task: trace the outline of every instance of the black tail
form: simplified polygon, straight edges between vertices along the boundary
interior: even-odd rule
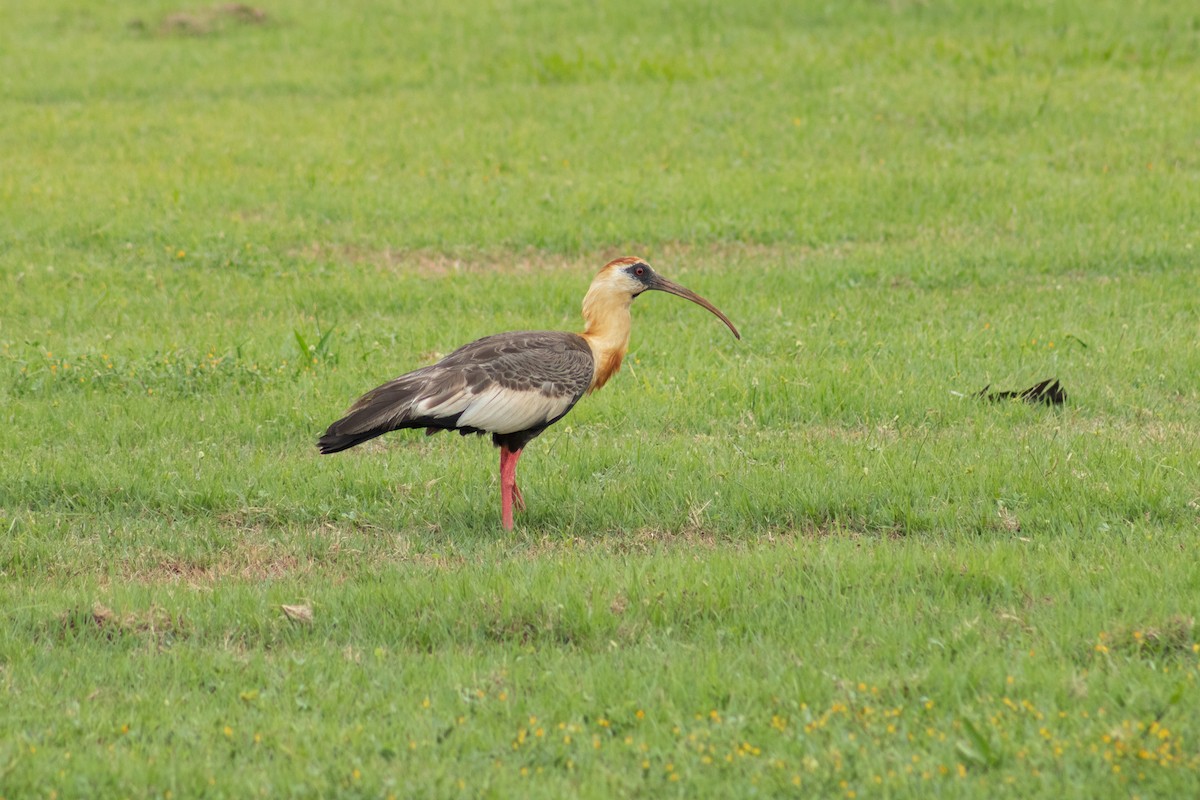
[[[1030,403],[1043,403],[1047,405],[1063,405],[1067,400],[1067,395],[1057,378],[1044,380],[1024,390],[989,391],[990,384],[978,392],[974,396],[991,401],[996,401],[1008,399],[1020,399]]]
[[[383,429],[352,433],[342,433],[337,431],[338,423],[334,423],[318,440],[317,445],[321,454],[333,454],[350,448],[388,432],[387,428]]]
[[[413,426],[407,412],[411,399],[411,386],[406,386],[402,378],[377,388],[358,399],[342,418],[332,423],[319,439],[317,445],[322,454],[337,453],[396,429]]]
[[[340,419],[331,424],[317,442],[321,454],[331,454],[345,450],[394,430],[421,426],[420,421],[408,418],[404,411],[396,411],[391,399],[378,389],[362,398]]]
[[[459,413],[452,417],[416,416],[412,411],[414,403],[428,391],[427,368],[403,376],[373,390],[357,400],[344,417],[331,424],[316,444],[322,454],[337,453],[392,431],[413,428],[426,428],[429,433],[444,429],[456,429]]]

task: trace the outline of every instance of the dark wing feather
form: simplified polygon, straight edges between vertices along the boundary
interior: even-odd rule
[[[467,433],[491,433],[513,446],[521,446],[569,411],[587,389],[593,374],[593,358],[587,343],[578,334],[548,331],[524,331],[493,335],[467,344],[433,365],[410,372],[367,393],[352,406],[345,417],[331,425],[317,443],[322,453],[337,452],[393,430],[405,428],[452,429]]]
[[[1044,380],[1024,390],[1005,390],[989,391],[990,384],[977,392],[975,396],[991,401],[996,401],[1008,399],[1020,399],[1032,404],[1041,403],[1048,405],[1063,405],[1067,400],[1067,395],[1057,378]]]

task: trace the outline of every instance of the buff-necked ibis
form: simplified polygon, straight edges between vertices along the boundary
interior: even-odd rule
[[[631,302],[647,289],[667,292],[699,304],[720,318],[739,340],[741,336],[731,321],[711,303],[690,290],[656,274],[643,259],[623,258],[609,262],[595,277],[581,305],[586,327],[582,334],[554,331],[520,331],[491,335],[462,346],[438,362],[403,375],[361,396],[343,418],[330,425],[317,444],[322,454],[336,453],[396,429],[424,428],[427,434],[454,429],[464,435],[489,433],[500,450],[500,476],[503,528],[512,530],[514,501],[522,511],[525,503],[515,480],[516,464],[524,447],[569,411],[584,394],[601,388],[618,370],[627,351],[631,328]]]

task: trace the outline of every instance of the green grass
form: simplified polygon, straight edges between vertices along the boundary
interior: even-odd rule
[[[0,27],[0,797],[483,796],[1186,797],[1200,781],[1200,632],[1200,450],[1200,138],[1200,16],[1184,2],[603,4],[270,3],[261,25],[167,3],[9,2]],[[703,311],[662,294],[637,301],[632,348],[621,375],[530,446],[519,475],[528,506],[511,535],[500,532],[496,452],[485,439],[399,434],[335,457],[318,457],[314,437],[361,392],[480,335],[513,328],[576,328],[582,292],[606,258],[636,253],[722,307],[745,334],[740,343]],[[1054,375],[1071,395],[1061,410],[975,400],[983,385],[1017,389]],[[281,606],[309,605],[312,622],[290,621]]]

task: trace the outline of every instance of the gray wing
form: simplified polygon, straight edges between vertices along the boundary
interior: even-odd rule
[[[548,331],[524,331],[493,335],[467,344],[433,365],[406,374],[371,391],[357,401],[344,418],[332,424],[319,441],[322,453],[336,452],[392,430],[407,428],[456,429],[466,432],[488,432],[502,435],[543,429],[567,413],[586,391],[593,376],[593,358],[587,343],[578,334]]]

